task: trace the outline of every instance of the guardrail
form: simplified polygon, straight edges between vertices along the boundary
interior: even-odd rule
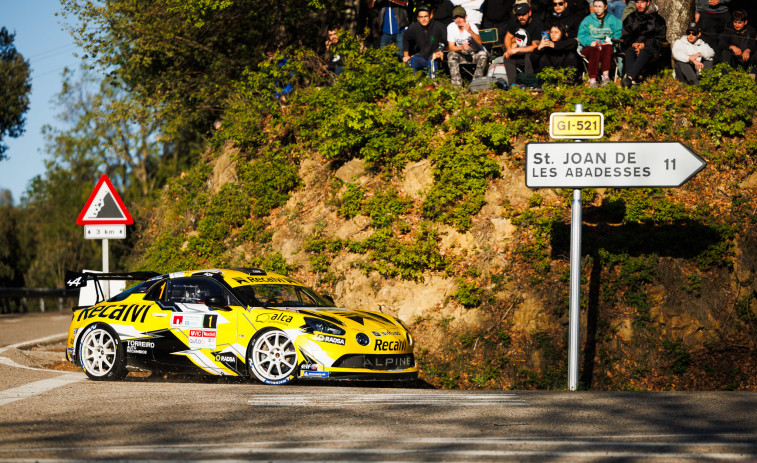
[[[77,297],[77,290],[37,288],[0,287],[0,313],[41,312],[46,312],[46,299],[57,299],[57,309],[62,312],[67,305],[75,305],[75,303],[66,304],[65,299]],[[38,305],[30,302],[30,300],[38,300]]]

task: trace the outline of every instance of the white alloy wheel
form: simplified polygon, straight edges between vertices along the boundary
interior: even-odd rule
[[[126,374],[125,363],[118,338],[109,330],[98,326],[88,330],[84,335],[80,343],[79,354],[81,364],[88,376],[93,379],[120,379]]]
[[[297,365],[297,354],[294,345],[286,333],[280,330],[270,330],[259,335],[253,342],[249,360],[250,368],[257,379],[267,384],[283,384],[291,380]]]

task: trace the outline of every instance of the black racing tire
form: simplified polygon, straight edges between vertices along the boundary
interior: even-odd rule
[[[97,323],[86,328],[80,337],[77,351],[79,363],[89,378],[98,381],[113,381],[123,379],[127,374],[125,353],[119,337],[108,325]]]
[[[248,346],[247,359],[247,364],[250,377],[269,385],[282,385],[290,382],[295,379],[297,366],[298,366],[296,349],[293,342],[284,331],[277,329],[269,329],[261,331],[255,335]]]

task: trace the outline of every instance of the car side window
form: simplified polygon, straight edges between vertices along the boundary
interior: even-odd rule
[[[216,296],[225,298],[227,304],[231,304],[230,296],[226,290],[217,282],[209,278],[193,277],[171,279],[167,283],[163,297],[164,302],[169,303],[183,303],[204,304],[209,297]]]

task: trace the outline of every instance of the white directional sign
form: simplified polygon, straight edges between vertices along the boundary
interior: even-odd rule
[[[568,142],[564,143],[527,143],[526,148],[526,185],[530,188],[620,188],[643,187],[679,187],[705,167],[706,162],[684,145],[678,142],[613,142],[597,143]]]

